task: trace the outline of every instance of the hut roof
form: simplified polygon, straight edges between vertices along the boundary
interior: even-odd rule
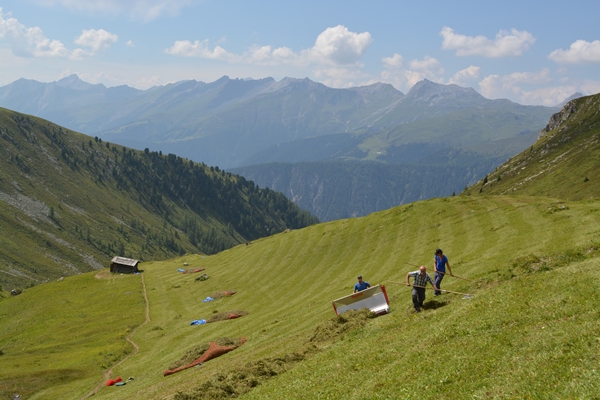
[[[113,263],[130,266],[135,266],[140,262],[137,260],[123,257],[117,256],[116,256],[110,261]]]

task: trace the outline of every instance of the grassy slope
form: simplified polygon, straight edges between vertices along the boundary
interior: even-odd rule
[[[553,130],[538,139],[531,148],[512,158],[488,176],[488,182],[484,185],[482,181],[470,188],[467,193],[472,195],[485,194],[519,194],[548,196],[574,200],[579,200],[599,196],[600,171],[598,167],[600,157],[600,94],[574,99],[577,110]]]
[[[0,398],[7,398],[17,393],[28,399],[36,391],[51,386],[53,390],[52,398],[80,398],[79,389],[68,385],[78,380],[92,389],[104,370],[132,351],[132,347],[123,339],[137,325],[142,324],[144,301],[142,295],[139,275],[125,276],[116,275],[102,280],[96,279],[93,272],[42,285],[25,291],[19,296],[7,299],[0,304],[0,349],[4,353],[0,358]]]
[[[0,138],[3,148],[0,175],[0,222],[1,268],[0,282],[7,282],[11,285],[23,287],[59,277],[92,270],[106,266],[110,258],[99,249],[98,241],[105,243],[123,243],[125,255],[157,259],[171,257],[174,252],[156,246],[147,251],[140,250],[148,236],[140,230],[132,228],[132,222],[137,220],[146,231],[173,231],[172,227],[164,228],[163,216],[147,211],[129,191],[117,189],[113,181],[98,182],[97,177],[83,165],[79,170],[71,168],[60,159],[60,152],[40,130],[43,126],[53,132],[60,128],[46,121],[28,116],[23,131],[27,133],[20,132],[13,118],[24,118],[22,114],[0,109],[0,127],[9,135]],[[61,137],[77,154],[80,158],[85,159],[82,143],[88,152],[91,137],[65,130]],[[114,157],[103,144],[94,144],[94,151]],[[187,249],[194,249],[182,233],[178,241]],[[20,164],[8,160],[20,154]],[[54,219],[49,218],[50,206],[55,210]],[[6,199],[23,196],[9,204]]]
[[[600,202],[563,203],[550,199],[519,197],[459,197],[421,202],[354,219],[336,221],[277,235],[207,257],[189,255],[175,260],[144,264],[152,320],[133,336],[141,351],[116,369],[113,376],[135,376],[135,381],[122,388],[102,388],[96,398],[163,398],[181,390],[189,390],[213,375],[264,357],[284,354],[299,349],[311,329],[334,315],[330,301],[350,292],[356,275],[362,273],[369,282],[387,284],[393,313],[379,318],[290,370],[248,393],[246,398],[322,398],[501,397],[590,397],[600,389],[597,377],[598,348],[597,307],[600,291],[593,283],[600,275],[594,244],[599,241]],[[55,380],[38,381],[36,398],[79,398],[102,380],[102,354],[106,345],[99,333],[84,344],[64,334],[60,353],[49,353],[36,344],[37,335],[26,330],[17,334],[13,326],[43,320],[51,304],[41,301],[26,319],[18,314],[28,297],[20,296],[0,303],[0,385],[4,389],[14,378],[18,361],[23,393],[32,387],[30,379],[43,367],[49,376],[56,367],[34,365],[43,353],[48,359],[78,359],[83,346],[98,357],[88,357],[76,378],[59,386]],[[94,304],[110,304],[115,313],[135,314],[110,323],[115,355],[125,346],[119,335],[134,322],[142,323],[144,314],[138,277],[117,277],[113,282],[136,284],[136,289],[109,288],[107,282],[84,275],[30,289],[26,295],[39,301],[47,289],[86,282],[86,293],[97,293],[97,298],[87,300],[78,312],[93,315],[101,313]],[[410,267],[403,263],[431,264],[433,249],[439,246],[448,254],[454,273],[478,280],[476,284],[449,278],[444,282],[445,289],[475,293],[470,301],[450,294],[428,302],[426,313],[411,314],[410,289],[390,282],[403,280]],[[192,346],[221,336],[246,337],[249,341],[237,350],[200,367],[164,378],[161,372]],[[245,310],[251,314],[240,319],[190,327],[189,320],[210,317],[214,311]],[[194,276],[175,272],[184,262],[205,268],[211,279],[195,283]],[[216,290],[237,289],[237,295],[206,304],[200,301]],[[110,300],[125,291],[133,291],[130,304]],[[53,318],[46,328],[59,333],[66,328]],[[542,260],[530,265],[520,256],[539,255]],[[591,251],[565,253],[580,248]],[[31,343],[30,347],[20,346],[21,341]]]

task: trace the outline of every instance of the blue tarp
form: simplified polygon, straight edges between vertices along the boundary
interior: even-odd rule
[[[208,298],[207,296],[207,298],[202,301],[204,302],[209,302],[214,300],[215,299],[209,296]]]
[[[200,319],[202,320],[195,320],[191,321],[190,325],[200,325],[205,324],[208,322],[204,319]]]

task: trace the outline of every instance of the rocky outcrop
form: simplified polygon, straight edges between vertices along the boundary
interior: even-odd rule
[[[556,113],[551,116],[549,121],[545,128],[541,130],[538,136],[538,140],[557,128],[566,122],[577,110],[577,103],[574,99],[565,105],[560,112]]]

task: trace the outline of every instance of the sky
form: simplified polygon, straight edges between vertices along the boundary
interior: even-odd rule
[[[426,79],[439,83],[471,87],[488,99],[506,98],[522,104],[554,106],[578,91],[585,95],[600,93],[600,0],[441,1],[421,0],[346,1],[163,0],[0,0],[0,87],[22,78],[51,83],[76,73],[83,81],[109,86],[127,85],[140,89],[185,80],[212,82],[225,75],[231,78],[308,78],[331,87],[342,88],[385,82],[406,94],[416,82]]]

